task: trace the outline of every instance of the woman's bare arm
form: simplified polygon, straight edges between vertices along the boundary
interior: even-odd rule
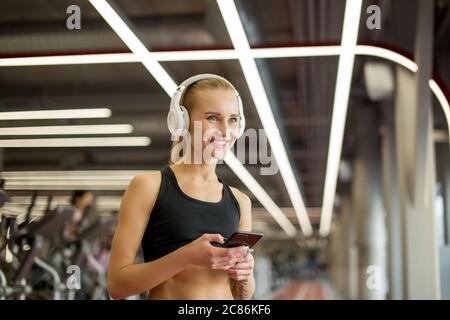
[[[241,231],[245,231],[252,232],[251,202],[250,198],[246,194],[241,192],[237,188],[232,188],[233,193],[238,201],[240,208],[241,217],[238,229]],[[253,296],[255,289],[256,284],[255,283],[254,275],[253,274],[245,280],[239,281],[233,280],[235,279],[230,279],[230,285],[232,293],[234,298],[238,300],[249,300]]]
[[[122,299],[126,297],[141,293],[154,287],[176,274],[185,268],[187,264],[183,251],[179,249],[163,257],[147,263],[134,264],[134,261],[138,250],[152,210],[158,194],[162,175],[158,172],[137,175],[130,183],[122,199],[119,216],[119,221],[113,239],[111,257],[108,270],[107,283],[108,281],[108,292],[113,299]]]

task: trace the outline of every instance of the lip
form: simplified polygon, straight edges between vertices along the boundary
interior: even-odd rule
[[[224,149],[228,146],[229,142],[227,141],[214,141],[213,144],[214,142],[214,147],[217,149]]]
[[[214,144],[214,148],[219,149],[223,149],[227,148],[230,143],[230,140],[219,139],[215,139],[214,136],[211,140],[210,138],[210,143]]]

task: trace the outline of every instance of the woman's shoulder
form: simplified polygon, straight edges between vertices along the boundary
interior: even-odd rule
[[[147,219],[157,198],[159,191],[159,183],[161,180],[160,172],[156,171],[146,171],[148,172],[143,172],[136,175],[131,179],[125,192],[123,198],[121,205],[121,216],[128,217],[134,221],[136,217],[144,217]]]
[[[241,191],[236,188],[230,186],[230,188],[237,201],[239,205],[240,211],[240,215],[239,230],[244,230],[251,231],[251,220],[252,220],[251,216],[252,206],[250,197],[248,195]]]
[[[238,201],[240,205],[245,204],[251,203],[250,197],[248,195],[236,188],[231,186],[229,186],[229,187],[237,201]]]
[[[149,170],[151,171],[146,171],[138,174],[132,178],[129,185],[129,189],[139,190],[141,192],[146,192],[154,190],[157,191],[159,188],[162,178],[160,170]]]

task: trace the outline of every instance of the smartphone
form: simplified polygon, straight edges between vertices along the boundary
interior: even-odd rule
[[[239,231],[240,232],[235,232],[222,244],[221,244],[217,242],[210,243],[214,246],[227,248],[236,247],[244,245],[248,246],[251,248],[263,237],[262,233],[249,232]]]

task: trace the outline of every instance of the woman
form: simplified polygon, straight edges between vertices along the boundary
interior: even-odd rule
[[[66,240],[75,240],[79,235],[82,230],[87,227],[88,223],[89,223],[87,215],[91,207],[94,200],[94,196],[93,192],[86,190],[77,190],[73,192],[70,202],[74,211],[71,221],[67,225],[63,232]]]
[[[112,299],[120,299],[149,290],[148,299],[250,299],[254,292],[255,286],[253,272],[254,260],[248,247],[223,248],[212,245],[211,241],[221,243],[235,231],[251,231],[251,202],[248,196],[236,189],[225,185],[215,172],[217,160],[222,159],[240,134],[242,111],[238,93],[228,81],[215,75],[201,75],[187,79],[178,89],[183,106],[175,105],[172,97],[171,108],[186,108],[184,115],[186,132],[183,137],[184,151],[181,160],[160,170],[141,174],[132,179],[122,199],[118,225],[113,239],[111,258],[108,271],[108,290]],[[135,264],[134,259],[141,243],[145,263]],[[201,124],[201,130],[193,129]],[[201,161],[192,162],[195,157]]]

